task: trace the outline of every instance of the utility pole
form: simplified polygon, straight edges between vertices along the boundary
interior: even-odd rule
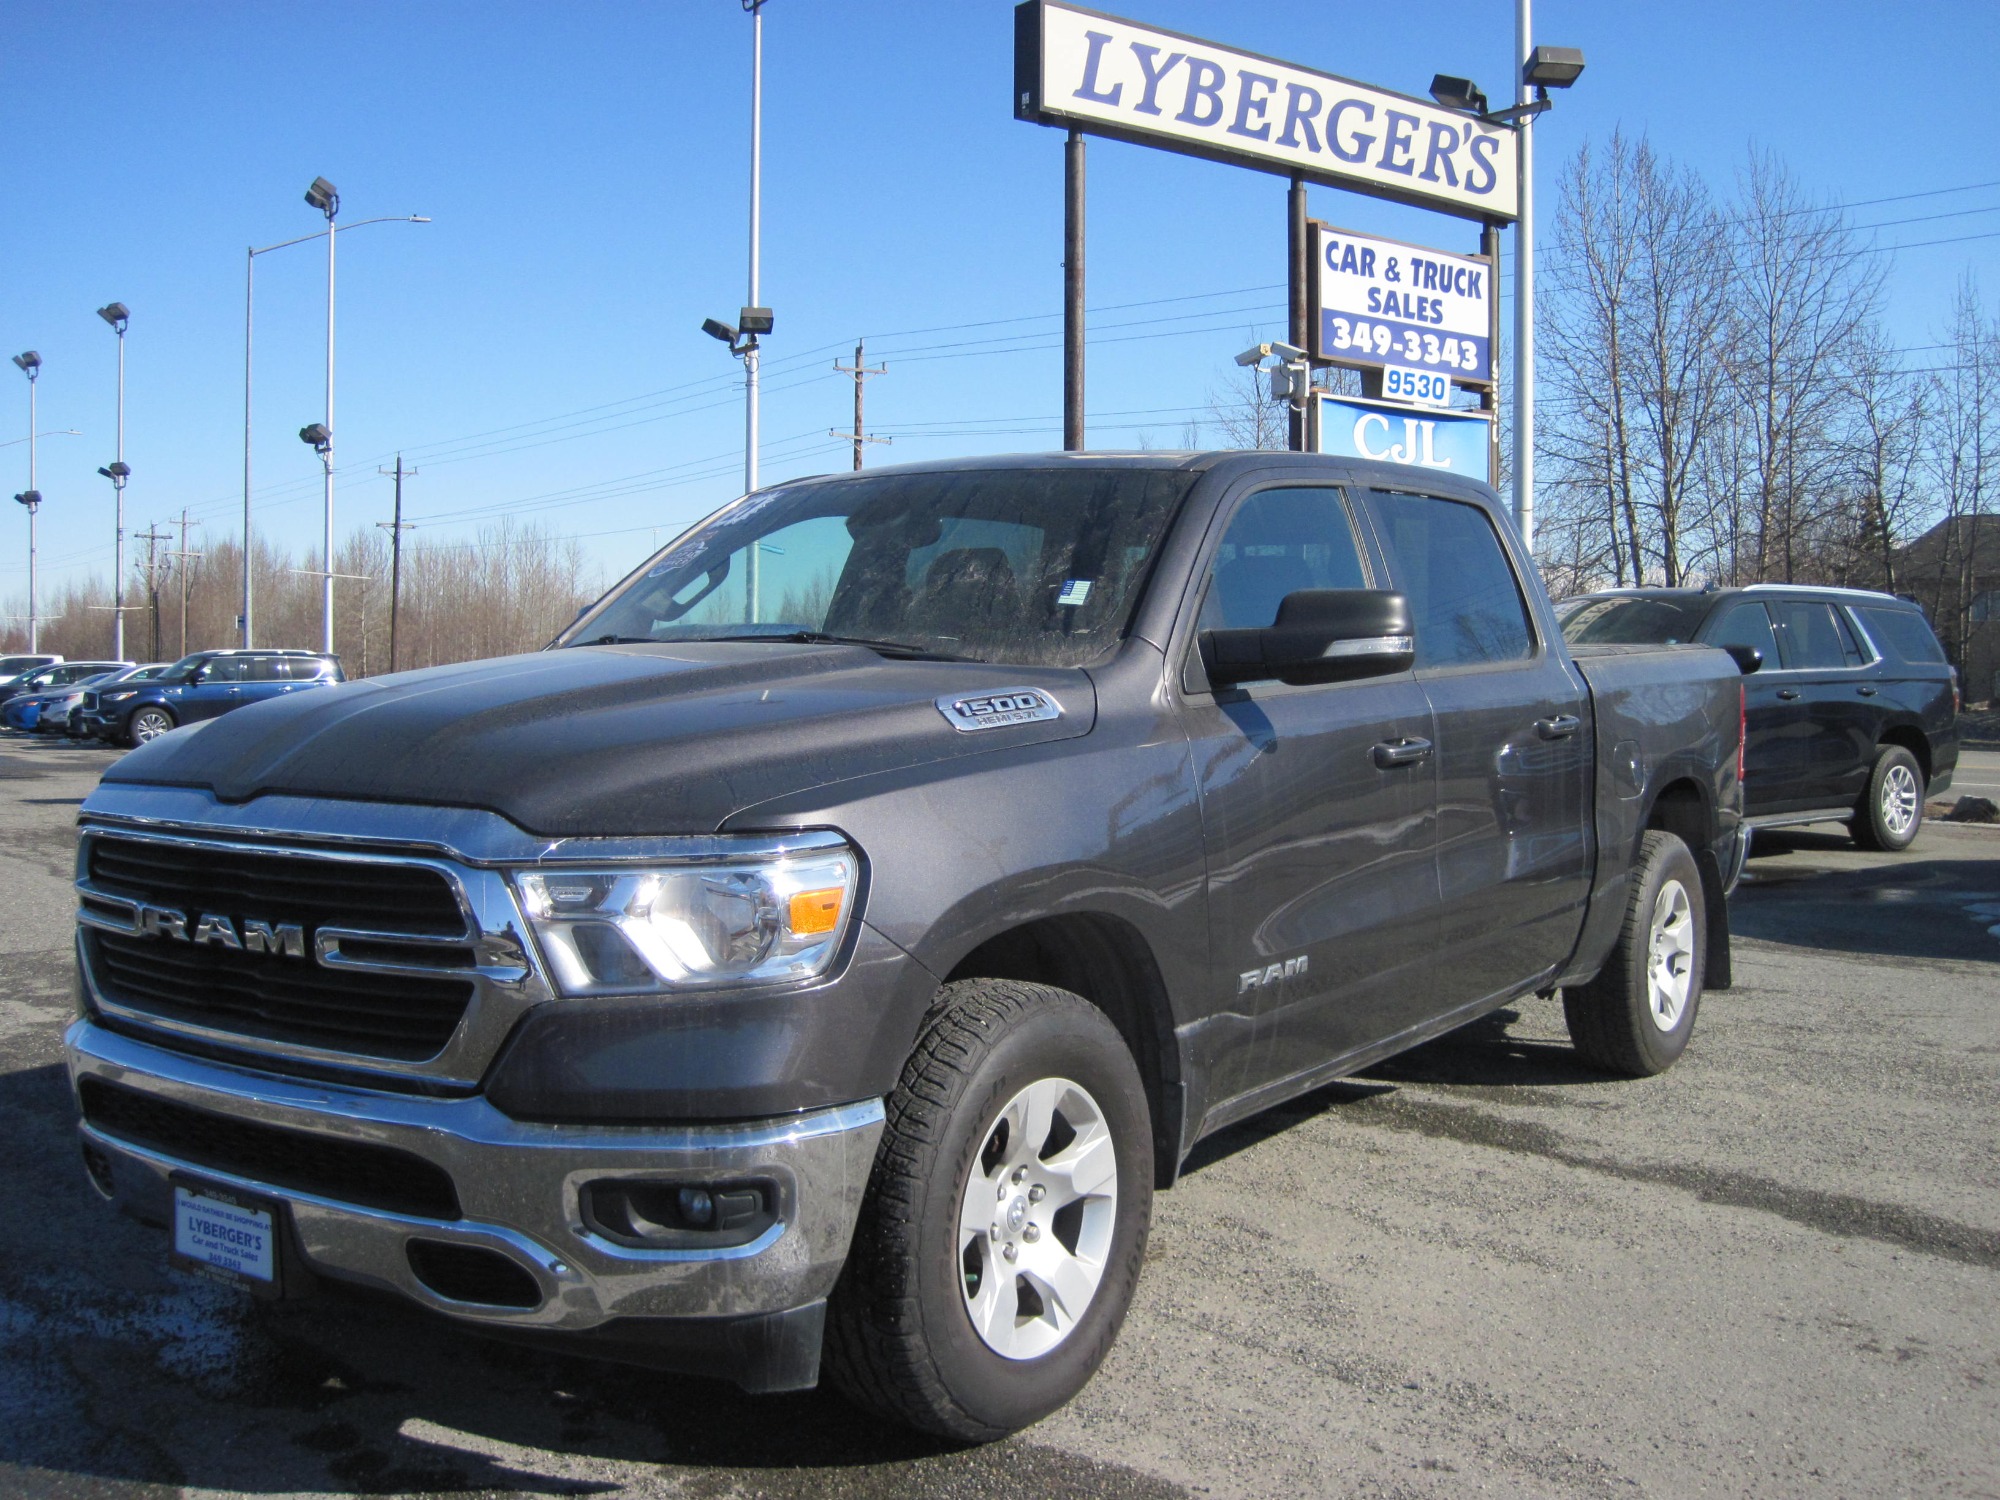
[[[1064,233],[1063,415],[1063,451],[1083,451],[1085,444],[1085,142],[1081,131],[1070,129],[1065,144]]]
[[[1514,240],[1515,255],[1514,444],[1513,490],[1515,518],[1524,552],[1533,557],[1535,540],[1534,485],[1535,404],[1534,399],[1535,351],[1533,153],[1532,117],[1523,117],[1517,132],[1518,212]],[[1536,96],[1525,74],[1532,51],[1531,0],[1516,0],[1516,29],[1514,78],[1518,105],[1530,104]]]
[[[179,546],[171,555],[178,561],[180,642],[180,656],[186,656],[188,648],[187,619],[189,590],[191,583],[191,562],[205,554],[189,551],[187,544],[188,526],[201,526],[201,521],[190,521],[187,507],[183,507],[179,524]]]
[[[145,541],[147,549],[145,570],[151,617],[151,632],[150,655],[152,660],[157,661],[161,658],[159,592],[164,580],[159,562],[158,543],[173,540],[173,533],[160,531],[156,523],[151,523],[147,532],[138,535],[137,540]]]
[[[392,523],[376,523],[378,527],[389,530],[392,538],[392,582],[389,653],[389,670],[392,674],[398,670],[398,621],[400,586],[400,552],[402,531],[414,528],[414,524],[402,521],[402,479],[419,473],[414,469],[405,469],[399,452],[394,470],[377,470],[381,473],[393,473],[395,484],[394,519]]]
[[[864,424],[864,384],[866,379],[886,372],[886,365],[870,368],[864,364],[864,340],[857,339],[853,366],[842,365],[837,359],[832,366],[836,372],[850,373],[854,380],[854,418],[852,432],[846,433],[830,430],[829,436],[850,439],[853,445],[853,470],[859,472],[863,467],[864,445],[869,442],[890,443],[892,438],[866,436]]]

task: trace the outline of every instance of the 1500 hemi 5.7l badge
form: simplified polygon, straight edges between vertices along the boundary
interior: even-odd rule
[[[959,732],[972,732],[1018,724],[1053,720],[1061,717],[1063,711],[1059,702],[1043,690],[1024,686],[962,697],[947,695],[938,697],[935,702],[940,712]]]

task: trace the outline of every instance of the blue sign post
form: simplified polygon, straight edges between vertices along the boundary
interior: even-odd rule
[[[1492,431],[1491,415],[1479,412],[1420,408],[1359,398],[1321,395],[1319,417],[1320,451],[1328,454],[1406,465],[1417,471],[1444,472],[1483,483],[1487,479]]]

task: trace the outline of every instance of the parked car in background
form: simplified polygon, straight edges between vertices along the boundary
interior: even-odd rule
[[[1919,605],[1874,591],[1780,585],[1754,585],[1742,588],[1613,590],[1570,599],[1557,607],[1565,636],[1573,644],[1691,642],[1729,648],[1746,668],[1745,812],[1754,828],[1844,820],[1862,847],[1894,851],[1908,847],[1918,832],[1926,798],[1949,787],[1958,754],[1956,676]]]
[[[53,734],[62,733],[74,738],[90,738],[83,725],[82,715],[85,702],[93,694],[122,682],[150,681],[169,670],[171,662],[131,666],[78,682],[69,691],[43,707],[37,727],[38,732]]]
[[[15,692],[21,678],[42,667],[61,663],[65,659],[59,654],[32,653],[0,657],[0,703]]]
[[[17,731],[32,731],[38,723],[42,709],[48,702],[66,696],[73,685],[129,667],[131,663],[114,661],[68,662],[42,667],[24,675],[16,691],[0,704],[0,726]]]
[[[332,685],[346,680],[336,656],[302,650],[230,648],[196,652],[172,664],[151,680],[101,686],[93,703],[87,695],[80,721],[86,731],[120,744],[141,744],[181,725],[217,717],[241,706],[305,689]]]

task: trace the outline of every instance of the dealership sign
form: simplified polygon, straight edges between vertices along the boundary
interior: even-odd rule
[[[1015,116],[1277,173],[1481,220],[1509,222],[1517,217],[1516,142],[1514,131],[1438,105],[1310,69],[1052,0],[1026,0],[1016,8]]]
[[[1312,237],[1311,354],[1317,360],[1364,369],[1401,369],[1439,374],[1464,385],[1485,386],[1493,381],[1491,332],[1496,292],[1493,263],[1483,257],[1458,255],[1314,224]]]
[[[1356,398],[1320,396],[1320,452],[1449,473],[1483,482],[1489,474],[1492,421],[1486,414],[1460,411],[1429,411]]]

